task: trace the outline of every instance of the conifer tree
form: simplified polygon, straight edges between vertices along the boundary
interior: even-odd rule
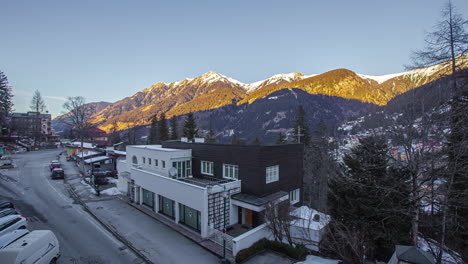
[[[179,136],[178,135],[177,117],[176,116],[172,116],[170,120],[170,125],[171,129],[170,132],[170,139],[173,140],[177,140]]]
[[[152,118],[151,122],[150,131],[148,139],[148,144],[156,144],[158,142],[157,131],[157,117],[156,115]]]
[[[234,145],[239,145],[240,143],[240,142],[236,134],[234,133],[231,138],[231,144]]]
[[[9,85],[7,77],[1,70],[0,72],[0,134],[3,134],[5,128],[7,124],[6,121],[9,114],[12,110],[13,105],[12,100],[13,94],[12,96],[11,88]]]
[[[405,181],[409,178],[409,173],[403,169],[389,168],[387,146],[384,140],[373,138],[365,138],[344,159],[345,165],[342,172],[330,180],[329,193],[329,209],[333,220],[330,226],[330,233],[326,237],[325,245],[334,249],[341,248],[341,254],[347,263],[363,263],[364,259],[371,260],[388,260],[393,252],[395,244],[409,244],[411,240],[410,233],[411,225],[409,201],[411,191]],[[354,239],[349,234],[359,238],[354,245],[349,243]],[[352,233],[347,232],[352,229]],[[345,246],[340,247],[340,243]],[[331,242],[330,237],[334,238]]]
[[[205,138],[206,143],[212,143],[212,144],[216,143],[216,138],[214,132],[212,128],[210,128],[208,133]]]
[[[261,145],[261,142],[258,136],[256,136],[254,140],[251,144],[254,145]]]
[[[278,137],[275,143],[276,144],[286,144],[287,142],[285,136],[282,132],[279,132],[278,135]]]
[[[39,91],[37,89],[33,95],[30,106],[31,111],[39,113],[45,112],[46,110],[46,106],[44,101]]]
[[[295,143],[299,143],[307,145],[309,144],[310,139],[309,126],[308,128],[306,113],[302,105],[300,105],[297,112],[297,116],[295,121],[294,124],[294,129],[293,142]]]
[[[158,132],[158,143],[160,143],[162,141],[168,140],[169,138],[168,132],[167,121],[165,115],[165,113],[161,113],[157,122]]]
[[[193,113],[188,113],[184,123],[183,130],[183,135],[189,139],[192,139],[197,136],[198,132],[198,131],[195,119]]]

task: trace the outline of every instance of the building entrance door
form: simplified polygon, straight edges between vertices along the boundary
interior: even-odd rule
[[[249,209],[245,209],[245,224],[250,225],[248,226],[252,226],[253,220],[253,212],[250,210]]]

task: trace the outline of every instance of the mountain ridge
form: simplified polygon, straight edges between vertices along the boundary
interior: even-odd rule
[[[195,78],[186,78],[182,80],[168,83],[159,82],[119,101],[115,102],[93,116],[92,123],[107,131],[114,129],[119,130],[141,125],[148,125],[153,117],[165,113],[167,118],[193,112],[204,111],[221,107],[232,104],[240,105],[253,102],[279,90],[297,88],[311,94],[319,94],[357,100],[378,105],[384,105],[394,97],[405,92],[441,77],[448,73],[449,69],[447,65],[440,65],[399,73],[376,76],[360,74],[347,69],[337,69],[315,75],[305,75],[298,73],[275,74],[269,78],[248,84],[214,71],[210,71]],[[467,67],[467,61],[463,61],[463,67]]]

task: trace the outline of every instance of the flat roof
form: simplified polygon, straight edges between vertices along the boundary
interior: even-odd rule
[[[203,176],[205,177],[180,178],[177,178],[177,180],[196,185],[201,187],[205,187],[212,186],[220,184],[224,184],[226,183],[235,181],[236,180],[222,178],[224,179],[222,179],[213,177]]]
[[[105,156],[98,156],[100,157],[96,157],[84,160],[84,163],[91,163],[101,161],[107,160],[111,159],[111,157]]]
[[[185,151],[188,149],[177,149],[167,148],[163,148],[162,145],[131,145],[126,147],[130,147],[142,149],[146,149],[162,151],[170,152],[181,151]]]
[[[261,206],[285,196],[289,194],[288,193],[284,191],[279,191],[272,194],[266,196],[260,197],[253,195],[242,193],[238,193],[231,196],[232,199],[236,200],[250,204],[257,206]]]

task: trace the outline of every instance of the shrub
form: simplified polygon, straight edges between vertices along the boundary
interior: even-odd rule
[[[304,245],[296,245],[295,247],[278,241],[271,241],[264,238],[255,243],[250,247],[242,250],[237,253],[236,258],[236,262],[239,263],[260,252],[267,249],[287,255],[287,256],[297,260],[304,260],[307,252],[307,250]]]

